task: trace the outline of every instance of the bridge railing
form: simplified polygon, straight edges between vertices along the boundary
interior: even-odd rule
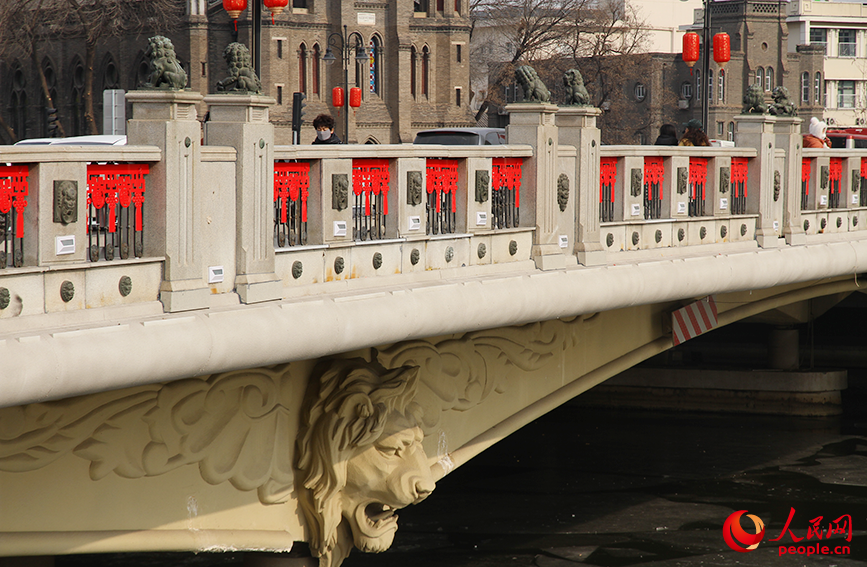
[[[150,224],[145,212],[150,166],[161,161],[161,151],[155,147],[119,147],[22,146],[2,148],[0,156],[0,236],[0,319],[32,314],[128,304],[157,299],[163,262],[160,229]],[[155,207],[164,197],[155,195]]]
[[[288,283],[283,292],[290,296],[299,285],[389,274],[406,273],[525,260],[529,259],[535,225],[532,218],[521,218],[520,193],[524,160],[533,155],[529,146],[482,147],[390,145],[368,146],[276,146],[274,150],[274,219],[275,273]]]
[[[828,233],[850,232],[864,230],[867,223],[867,154],[864,149],[804,149],[801,164],[801,215],[805,233],[810,236]]]
[[[601,237],[607,251],[688,246],[702,244],[752,240],[755,236],[756,219],[759,213],[759,198],[749,190],[750,162],[756,159],[757,151],[751,148],[710,148],[643,146],[602,146],[600,153],[600,165],[598,202]]]

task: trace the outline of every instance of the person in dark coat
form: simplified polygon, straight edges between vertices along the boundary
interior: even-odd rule
[[[702,122],[696,119],[692,119],[687,122],[685,132],[679,143],[680,146],[709,146],[711,145],[708,137],[703,130]]]
[[[663,124],[660,128],[658,137],[656,140],[654,145],[658,145],[677,146],[678,144],[677,131],[675,126],[671,124]]]
[[[334,118],[327,114],[320,114],[313,120],[313,125],[317,133],[317,138],[311,143],[316,144],[341,144],[342,142],[337,135],[333,132],[335,124]]]

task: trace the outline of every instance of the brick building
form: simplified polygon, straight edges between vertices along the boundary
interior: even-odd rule
[[[350,110],[348,141],[362,143],[411,143],[416,130],[444,126],[470,125],[467,45],[469,40],[468,4],[461,0],[416,0],[345,2],[338,0],[290,0],[288,8],[273,20],[264,6],[261,27],[261,76],[264,94],[277,100],[271,112],[278,145],[291,143],[292,92],[306,92],[307,104],[301,142],[315,138],[310,121],[319,112],[338,113],[331,105],[331,89],[344,83],[339,36],[344,30],[361,37],[369,57],[363,62],[356,60],[354,50],[349,60],[349,87],[362,87],[363,100],[361,108]],[[189,77],[189,88],[204,93],[216,93],[216,82],[228,75],[221,52],[234,39],[250,45],[252,9],[248,8],[238,18],[237,31],[219,0],[177,0],[185,4],[186,14],[178,29],[168,34]],[[76,39],[46,41],[40,45],[39,56],[67,135],[83,134],[84,42]],[[0,63],[0,112],[20,139],[47,135],[44,98],[30,59],[8,57]],[[97,124],[102,124],[102,90],[113,88],[133,90],[146,78],[147,66],[144,55],[148,33],[109,39],[99,45],[94,72],[94,99]],[[324,58],[330,45],[337,61],[329,66]],[[347,139],[341,114],[336,131],[343,140]],[[0,143],[10,143],[4,132],[0,132]]]

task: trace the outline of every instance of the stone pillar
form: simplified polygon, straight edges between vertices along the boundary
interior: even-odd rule
[[[801,174],[802,152],[802,137],[800,130],[803,119],[796,117],[777,117],[777,122],[775,126],[776,146],[785,150],[785,167],[780,176],[780,181],[783,185],[784,202],[783,219],[783,234],[787,243],[791,245],[802,245],[806,243],[806,237],[801,218]]]
[[[274,127],[269,120],[269,107],[276,102],[273,98],[255,95],[217,94],[206,96],[204,100],[209,107],[210,117],[205,126],[205,140],[208,145],[229,146],[236,148],[236,269],[235,290],[245,304],[282,299],[282,283],[275,273],[275,255],[273,239],[273,166]]]
[[[211,295],[205,279],[207,269],[201,262],[201,250],[205,245],[200,224],[205,221],[197,211],[196,200],[204,180],[200,179],[201,126],[197,119],[196,104],[202,102],[202,95],[196,92],[149,90],[126,92],[126,99],[132,103],[132,117],[127,126],[129,145],[152,145],[160,147],[163,153],[162,161],[151,165],[146,188],[145,221],[146,230],[144,242],[145,256],[165,256],[165,271],[159,298],[168,312],[208,308]]]
[[[791,328],[774,328],[770,333],[768,347],[768,364],[770,368],[780,370],[795,370],[799,369],[800,362],[799,357],[799,333],[797,329]]]
[[[576,164],[575,183],[572,194],[576,205],[577,236],[574,251],[580,264],[588,266],[607,263],[605,248],[601,245],[598,195],[600,178],[599,173],[600,131],[596,124],[596,117],[603,113],[599,108],[580,106],[560,107],[556,117],[560,144],[574,146],[578,152]]]
[[[510,144],[528,144],[534,147],[534,156],[524,160],[520,193],[520,220],[523,226],[532,221],[536,227],[532,256],[538,268],[544,270],[563,268],[566,264],[564,254],[558,244],[558,229],[556,225],[557,197],[556,177],[559,137],[555,123],[556,105],[545,103],[517,103],[508,105],[504,108],[510,115],[510,122],[507,128],[507,138]]]
[[[774,169],[776,143],[775,130],[776,118],[769,115],[754,114],[756,115],[739,115],[734,118],[737,123],[736,145],[742,147],[754,147],[758,150],[757,158],[750,161],[748,176],[747,199],[748,211],[758,211],[759,216],[756,229],[756,239],[760,247],[769,248],[782,246],[786,242],[780,237],[782,230],[778,220],[775,228],[773,189]]]

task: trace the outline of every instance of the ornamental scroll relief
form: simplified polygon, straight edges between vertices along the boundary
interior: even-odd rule
[[[267,368],[238,371],[56,401],[0,409],[0,472],[25,472],[40,469],[69,454],[90,461],[89,476],[94,482],[112,473],[130,479],[162,475],[186,465],[196,465],[204,481],[211,484],[230,483],[240,491],[256,490],[263,505],[287,502],[296,490],[310,533],[310,546],[323,567],[337,567],[354,546],[369,553],[389,548],[398,524],[394,511],[422,500],[435,489],[429,458],[420,443],[436,429],[444,412],[470,410],[526,372],[542,369],[578,342],[582,318],[568,321],[558,320],[402,343],[370,351],[369,358],[334,358],[320,361],[309,376],[299,376],[301,366],[294,363]],[[305,379],[309,385],[299,413],[291,399]],[[447,470],[448,454],[437,465]]]

